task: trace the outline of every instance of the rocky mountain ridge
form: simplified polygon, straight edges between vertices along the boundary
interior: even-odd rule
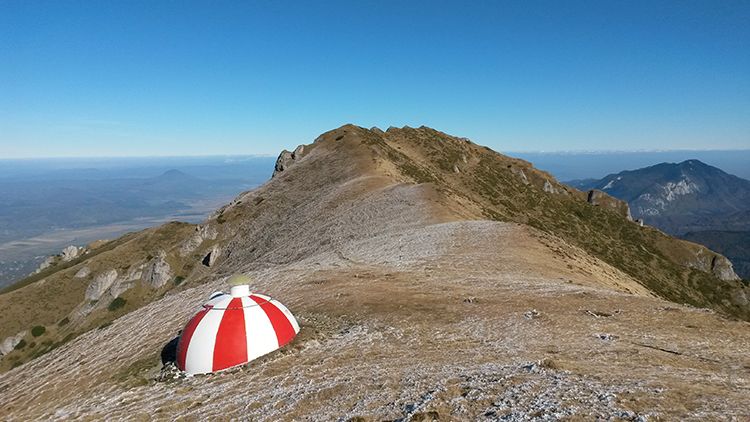
[[[578,182],[576,186],[580,188],[600,189],[629,203],[635,217],[670,234],[705,245],[729,257],[741,277],[750,278],[750,268],[742,244],[736,240],[750,233],[750,181],[730,175],[717,168],[705,164],[697,160],[688,160],[680,163],[664,163],[641,169],[609,175],[602,179]]]
[[[699,381],[729,365],[741,372],[750,369],[741,352],[747,345],[749,324],[726,317],[748,319],[748,292],[717,253],[630,221],[623,203],[600,193],[587,194],[565,185],[525,162],[426,127],[379,130],[346,125],[279,157],[273,179],[259,188],[241,195],[199,225],[172,223],[108,242],[71,261],[52,266],[0,295],[7,316],[0,327],[0,338],[21,336],[25,344],[0,359],[1,408],[12,419],[151,415],[207,417],[218,407],[227,415],[273,418],[422,418],[436,416],[464,419],[509,415],[521,419],[523,410],[550,418],[614,415],[634,419],[648,415],[690,415],[672,399],[679,396],[706,414],[741,415],[745,400],[738,393],[749,382],[742,377],[720,387]],[[223,278],[239,271],[255,278],[254,289],[283,299],[302,324],[301,336],[289,348],[225,375],[162,381],[158,353],[208,294],[222,288]],[[690,367],[690,371],[674,371],[661,387],[649,362]],[[37,404],[19,407],[22,398],[42,388]],[[669,393],[656,399],[647,399],[658,386]],[[706,392],[718,389],[722,400],[706,400]],[[70,377],[78,377],[76,392],[65,388]],[[55,297],[46,307],[37,306],[39,297]],[[703,362],[702,356],[714,356],[718,363]],[[686,320],[703,335],[683,326]],[[277,385],[273,393],[260,386]],[[697,381],[706,391],[691,389]],[[140,341],[128,342],[137,331]]]

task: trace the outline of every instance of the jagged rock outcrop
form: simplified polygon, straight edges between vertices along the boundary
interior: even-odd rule
[[[747,291],[738,290],[734,292],[733,292],[731,296],[731,301],[738,306],[748,306],[750,303],[750,296],[749,298]]]
[[[711,273],[721,280],[729,281],[730,280],[739,280],[740,278],[734,271],[732,263],[725,257],[717,254],[712,258],[711,265]]]
[[[680,241],[683,246],[689,251],[688,253],[676,258],[682,261],[685,266],[699,270],[713,275],[717,278],[724,281],[734,281],[742,279],[734,272],[732,263],[725,257],[703,246],[687,241]]]
[[[284,171],[294,164],[296,160],[301,159],[304,152],[304,145],[299,145],[292,153],[287,150],[283,150],[277,159],[272,177],[275,177],[279,173]]]
[[[97,275],[87,288],[85,295],[86,300],[91,301],[99,300],[107,293],[113,298],[119,297],[123,293],[133,287],[142,277],[145,264],[133,265],[126,274],[119,276],[117,270],[113,269]],[[83,278],[90,274],[88,267],[83,267],[76,275],[76,277]],[[79,277],[80,273],[86,274]],[[91,310],[89,308],[86,313]]]
[[[85,278],[89,276],[91,272],[90,268],[88,266],[84,266],[78,270],[74,276],[76,278]]]
[[[96,276],[94,280],[89,285],[85,293],[85,299],[91,301],[99,300],[103,295],[113,284],[117,279],[118,274],[116,270],[112,269]]]
[[[49,256],[43,261],[35,271],[30,274],[31,275],[37,274],[51,267],[60,263],[69,262],[85,254],[88,250],[87,248],[70,245],[63,249],[60,254]]]
[[[545,180],[544,183],[543,188],[544,192],[555,194],[557,191],[553,185],[548,181],[550,180]]]
[[[527,185],[530,183],[526,175],[523,170],[514,166],[511,166],[510,169],[512,173],[519,177],[519,178],[522,182],[523,183]]]
[[[60,258],[63,262],[68,262],[84,254],[86,250],[85,248],[71,245],[63,249]]]
[[[221,249],[218,245],[214,245],[212,249],[205,255],[201,262],[203,266],[212,267],[221,254]]]
[[[166,260],[166,254],[164,251],[160,251],[159,255],[151,260],[147,265],[143,278],[144,282],[152,288],[159,288],[165,285],[173,276],[171,268],[169,264]]]
[[[114,298],[119,297],[121,294],[135,286],[137,282],[141,280],[143,275],[143,270],[147,264],[139,264],[131,267],[126,275],[119,277],[111,287],[109,291],[110,295]]]
[[[197,226],[193,235],[186,240],[182,245],[179,252],[180,256],[186,256],[194,251],[206,240],[214,240],[218,235],[217,229],[210,225],[206,224]]]
[[[45,259],[34,272],[30,273],[33,275],[33,274],[37,274],[53,265],[58,261],[58,257],[56,256],[49,256],[45,258]]]
[[[22,340],[28,332],[26,331],[22,331],[13,336],[10,336],[4,339],[0,344],[0,357],[7,354],[14,350],[14,349]]]
[[[630,221],[633,221],[629,206],[627,202],[618,199],[600,190],[594,189],[588,191],[587,198],[588,203],[593,205],[612,209],[616,211],[621,215],[625,217]]]

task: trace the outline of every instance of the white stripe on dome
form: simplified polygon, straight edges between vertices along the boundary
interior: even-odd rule
[[[275,299],[271,299],[270,302],[282,311],[283,313],[293,326],[295,333],[299,333],[300,328],[295,318],[289,310],[285,306]]]
[[[224,314],[224,310],[213,309],[207,312],[196,328],[190,340],[187,351],[185,365],[186,372],[193,374],[209,373],[213,371],[213,358],[216,339],[220,323]]]
[[[216,301],[211,304],[213,304],[213,308],[219,310],[225,310],[230,304],[234,298],[230,295],[225,294],[225,295],[219,297]]]
[[[251,296],[254,296],[259,297],[267,301],[270,301],[271,299],[271,297],[262,294],[256,293],[252,293]]]
[[[278,339],[272,324],[262,307],[257,305],[250,297],[243,297],[242,302],[244,307],[245,325],[247,344],[248,361],[250,361],[275,350],[279,348]]]
[[[214,297],[204,304],[204,306],[208,306],[217,307],[217,304],[224,304],[223,308],[225,308],[231,300],[232,298],[231,296],[225,293],[221,293],[221,294]]]

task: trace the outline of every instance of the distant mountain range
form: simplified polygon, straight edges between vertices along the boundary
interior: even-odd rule
[[[508,155],[532,162],[536,167],[552,173],[557,179],[566,181],[582,179],[587,179],[618,172],[624,169],[637,169],[650,166],[656,163],[677,163],[689,160],[700,160],[724,171],[742,178],[750,180],[750,153],[750,149],[742,150],[681,150],[659,151],[608,151],[532,152],[513,152]]]
[[[568,182],[579,189],[598,189],[629,203],[633,217],[668,233],[701,243],[726,255],[736,266],[739,274],[745,278],[750,278],[750,257],[743,249],[743,239],[748,239],[750,231],[750,181],[735,176],[697,160],[689,160],[678,163],[663,163],[640,169],[611,174],[601,179],[583,180]]]
[[[81,247],[94,240],[117,237],[126,232],[138,230],[172,220],[194,222],[201,220],[211,211],[240,192],[256,186],[269,177],[273,168],[274,159],[267,157],[184,157],[186,158],[96,159],[0,160],[0,275],[0,287],[28,274],[37,268],[47,255],[58,253],[63,247],[73,244]]]

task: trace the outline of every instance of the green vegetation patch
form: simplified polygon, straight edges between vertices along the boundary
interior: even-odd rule
[[[124,298],[118,297],[117,296],[108,306],[108,310],[111,311],[115,311],[123,307],[124,307],[127,302]]]
[[[134,361],[128,366],[124,367],[112,376],[115,381],[133,387],[148,385],[152,379],[151,372],[153,372],[160,366],[160,361],[158,356],[148,356]]]
[[[38,326],[34,326],[31,330],[31,334],[35,337],[38,337],[42,335],[46,332],[46,327],[39,325]]]

